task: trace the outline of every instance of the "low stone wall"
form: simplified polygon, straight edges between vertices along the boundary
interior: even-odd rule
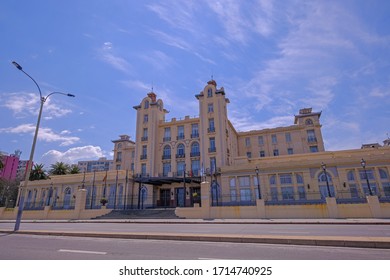
[[[113,210],[102,207],[102,209],[85,209],[86,195],[86,190],[80,189],[77,194],[76,198],[75,207],[74,209],[62,210],[53,210],[51,206],[47,206],[42,210],[23,210],[22,220],[60,220],[83,219],[88,219],[95,218],[107,214]],[[13,208],[8,208],[0,207],[0,220],[16,220],[18,209],[17,207]]]
[[[390,203],[380,203],[377,196],[367,196],[367,203],[339,204],[338,205],[335,198],[326,198],[326,202],[319,204],[291,205],[265,205],[264,200],[257,200],[255,206],[210,206],[210,199],[207,195],[203,195],[208,193],[207,191],[210,187],[208,182],[201,183],[202,190],[202,207],[197,206],[192,208],[176,208],[175,214],[180,218],[213,219],[257,219],[261,218],[270,219],[306,219],[341,218],[390,218]]]

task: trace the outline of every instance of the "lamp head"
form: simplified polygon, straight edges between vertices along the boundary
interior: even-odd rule
[[[361,162],[361,166],[364,167],[365,167],[366,163],[364,159],[362,157]]]
[[[256,165],[255,171],[257,175],[259,172],[259,170],[257,166]]]
[[[326,168],[326,164],[322,162],[321,166],[324,171]]]
[[[22,68],[17,62],[13,61],[12,63],[18,70],[22,70]]]
[[[75,97],[75,95],[71,94],[68,93],[67,96],[71,97]]]

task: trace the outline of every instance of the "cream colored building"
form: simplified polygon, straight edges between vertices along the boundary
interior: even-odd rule
[[[51,180],[30,182],[28,189],[21,188],[28,208],[49,207],[53,209],[73,209],[80,191],[84,199],[80,207],[86,210],[101,210],[101,198],[107,200],[106,209],[139,209],[161,207],[176,207],[177,216],[199,218],[265,218],[390,217],[390,141],[385,139],[384,144],[364,144],[361,149],[338,151],[325,151],[320,124],[321,112],[315,112],[310,108],[301,109],[297,115],[291,117],[291,126],[238,132],[227,117],[229,100],[223,87],[218,88],[215,81],[211,80],[196,97],[199,105],[199,116],[167,119],[168,110],[152,91],[136,106],[136,136],[133,142],[128,135],[121,135],[114,141],[114,170],[89,174],[53,176]]]

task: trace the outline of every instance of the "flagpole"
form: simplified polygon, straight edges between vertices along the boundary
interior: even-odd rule
[[[126,169],[126,173],[125,184],[125,190],[124,199],[124,203],[123,207],[125,211],[126,210],[127,196],[128,180],[128,169]]]
[[[92,188],[91,199],[91,203],[90,207],[92,210],[93,206],[93,198],[95,186],[95,176],[96,170],[94,170],[93,173],[93,177]]]
[[[118,174],[119,170],[117,170],[116,179],[115,187],[114,202],[114,209],[116,209],[116,205],[117,193],[118,177]]]

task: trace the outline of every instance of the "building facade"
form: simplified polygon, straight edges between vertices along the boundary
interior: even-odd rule
[[[16,153],[10,155],[3,153],[0,154],[0,159],[2,162],[3,167],[0,171],[0,178],[9,181],[13,181],[17,178],[17,174],[20,154]]]
[[[182,217],[211,218],[224,218],[265,217],[270,218],[381,217],[390,216],[390,140],[385,140],[383,146],[379,144],[368,144],[359,149],[340,151],[325,151],[320,122],[321,112],[316,112],[309,108],[303,108],[293,117],[291,126],[238,132],[228,118],[227,109],[229,102],[223,87],[219,88],[213,79],[194,97],[198,100],[199,116],[167,119],[168,110],[164,108],[164,103],[151,91],[136,107],[136,136],[133,142],[128,135],[121,135],[114,141],[114,157],[111,169],[86,168],[87,172],[96,171],[89,174],[54,176],[49,180],[31,182],[28,189],[22,189],[21,194],[26,197],[27,205],[50,206],[71,208],[77,192],[85,189],[86,205],[90,210],[100,208],[102,200],[107,200],[107,209],[139,209],[159,207],[176,207]],[[330,201],[332,206],[329,211],[324,208]]]
[[[97,160],[85,161],[79,161],[78,164],[78,169],[79,167],[81,173],[85,173],[84,172],[88,173],[92,172],[107,171],[112,169],[113,167],[113,160],[108,160],[107,158],[103,157]]]

